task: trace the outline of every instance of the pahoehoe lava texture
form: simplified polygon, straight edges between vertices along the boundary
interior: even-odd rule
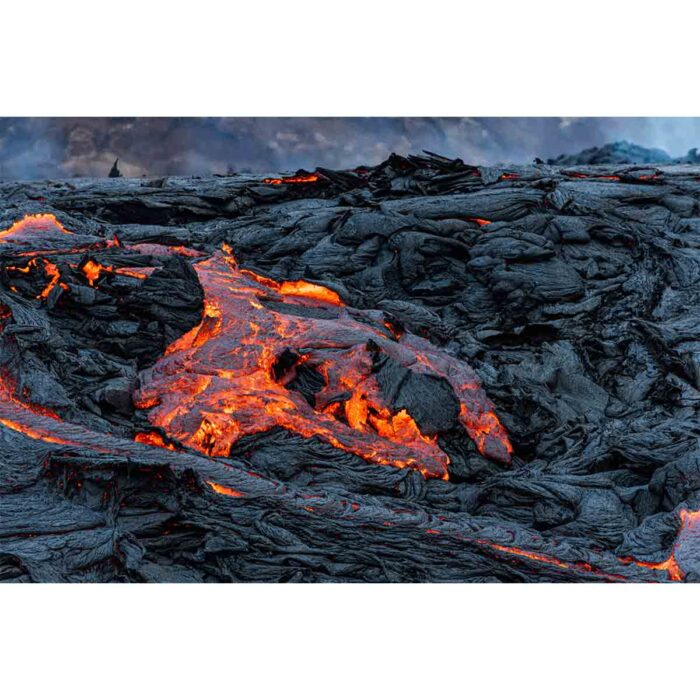
[[[249,176],[0,183],[0,581],[468,581],[697,581],[700,576],[700,167],[692,165],[481,168],[429,154],[389,160],[372,169],[307,173],[264,179]]]

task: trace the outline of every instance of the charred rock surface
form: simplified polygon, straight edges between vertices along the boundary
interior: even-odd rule
[[[343,173],[320,169],[291,176],[82,180],[0,184],[0,581],[696,581],[700,575],[700,330],[700,167],[679,165],[483,168],[425,153]]]

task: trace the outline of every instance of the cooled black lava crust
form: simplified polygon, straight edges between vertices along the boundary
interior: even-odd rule
[[[38,246],[33,268],[11,237],[0,239],[0,361],[7,394],[0,424],[0,579],[10,581],[374,581],[696,581],[700,575],[700,430],[700,167],[675,165],[482,168],[430,155],[405,158],[394,156],[377,167],[338,172],[322,169],[289,182],[240,175],[232,177],[0,182],[0,231],[29,214],[50,213],[73,234],[74,252]],[[138,433],[157,433],[133,398],[142,376],[174,341],[201,322],[205,298],[192,261],[219,251],[225,243],[244,267],[277,281],[306,279],[334,290],[349,307],[382,312],[390,327],[422,336],[474,369],[513,445],[511,464],[485,458],[456,423],[454,397],[439,381],[407,379],[402,391],[422,396],[412,409],[450,457],[449,480],[424,478],[419,471],[375,464],[321,441],[278,428],[240,439],[227,458],[133,441]],[[15,400],[75,426],[75,441],[19,430],[9,408]],[[305,369],[289,385],[313,403],[324,378]],[[279,375],[300,356],[289,351],[275,367]],[[94,285],[86,277],[87,262],[104,270]],[[157,246],[184,246],[194,255],[171,255]],[[56,285],[40,298],[52,277],[46,261],[57,269]],[[149,274],[122,277],[112,271],[127,268]]]

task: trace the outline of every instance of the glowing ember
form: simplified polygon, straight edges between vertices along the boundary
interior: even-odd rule
[[[383,353],[414,372],[445,378],[461,402],[460,422],[483,454],[508,463],[512,451],[508,438],[471,368],[407,331],[398,338],[386,329],[380,312],[362,312],[345,307],[336,292],[306,281],[281,283],[239,268],[231,255],[217,254],[194,265],[206,295],[202,323],[174,342],[153,368],[142,373],[141,386],[134,399],[138,407],[150,406],[149,420],[182,443],[210,455],[225,456],[242,436],[281,427],[306,437],[317,437],[336,447],[376,463],[417,469],[425,476],[447,478],[448,457],[437,444],[437,435],[424,435],[406,409],[393,411],[386,403],[372,369],[374,353]],[[302,366],[317,372],[325,384],[316,394],[313,407],[300,393],[286,387]],[[286,355],[293,359],[280,377],[277,363]],[[320,318],[303,311],[310,307],[323,310]]]

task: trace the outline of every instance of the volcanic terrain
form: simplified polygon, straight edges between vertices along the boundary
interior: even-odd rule
[[[263,176],[80,179],[0,184],[0,580],[58,582],[527,582],[532,581],[659,582],[700,581],[700,165],[478,167],[431,154],[392,158],[373,168]]]

